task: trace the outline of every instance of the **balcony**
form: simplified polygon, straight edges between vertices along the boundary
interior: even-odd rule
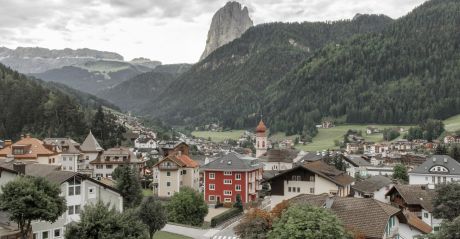
[[[159,164],[161,165],[158,165],[159,170],[164,171],[178,170],[179,168],[178,166],[174,164],[175,165],[171,164],[173,165],[165,165]]]

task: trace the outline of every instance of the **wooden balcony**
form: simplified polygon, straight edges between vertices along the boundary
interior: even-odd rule
[[[178,165],[173,164],[169,165],[164,165],[160,164],[159,166],[158,164],[158,169],[161,171],[170,171],[177,170],[179,169]]]

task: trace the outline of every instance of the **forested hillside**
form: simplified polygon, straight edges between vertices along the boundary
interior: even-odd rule
[[[70,95],[62,91],[55,85],[49,85],[38,80],[28,78],[24,75],[12,70],[0,63],[0,139],[17,139],[21,134],[30,133],[34,136],[42,138],[45,137],[71,137],[76,140],[82,141],[89,131],[90,128],[94,126],[94,117],[97,103],[96,98],[74,95],[77,93],[71,91]],[[110,130],[104,133],[108,133],[120,131],[120,127],[113,122],[107,126]],[[86,102],[87,106],[80,105],[79,102]]]
[[[271,117],[266,117],[273,130],[286,130],[291,133],[301,131],[308,123],[317,122],[323,117],[345,117],[347,122],[352,123],[370,122],[375,123],[419,123],[429,118],[442,119],[460,113],[460,2],[455,0],[433,0],[424,4],[406,16],[396,21],[381,33],[370,34],[353,37],[339,45],[331,44],[319,51],[281,81],[265,90],[266,100],[271,102],[264,108]]]
[[[142,110],[143,114],[167,120],[172,124],[203,124],[216,121],[223,122],[226,127],[239,128],[253,126],[267,103],[264,91],[268,86],[279,81],[284,75],[316,51],[328,43],[339,42],[356,34],[371,32],[379,32],[393,20],[385,16],[361,15],[350,21],[342,21],[327,23],[276,23],[264,24],[251,28],[242,35],[242,37],[218,49],[202,61],[193,66],[191,70],[181,75],[177,80],[173,81],[163,93],[152,97],[147,107]]]

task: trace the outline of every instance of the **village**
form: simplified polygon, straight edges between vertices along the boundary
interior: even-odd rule
[[[243,220],[243,215],[255,209],[269,212],[284,204],[299,202],[330,209],[346,226],[360,233],[365,238],[422,238],[426,235],[439,231],[443,219],[433,216],[434,204],[438,186],[460,181],[460,163],[448,155],[437,155],[436,150],[440,144],[460,144],[459,137],[447,135],[443,141],[400,140],[384,143],[367,142],[357,135],[346,134],[350,140],[342,150],[307,152],[296,150],[291,139],[275,143],[269,140],[269,130],[262,119],[252,132],[246,131],[238,141],[218,143],[202,138],[190,137],[180,133],[178,137],[168,141],[158,139],[155,131],[143,126],[134,116],[119,115],[117,120],[130,130],[125,134],[132,145],[104,149],[90,130],[81,144],[70,138],[35,138],[28,134],[24,135],[16,143],[8,139],[0,141],[0,187],[22,175],[44,178],[60,185],[67,204],[67,211],[54,223],[39,221],[32,222],[33,239],[62,238],[67,224],[80,220],[80,213],[86,205],[100,201],[112,205],[114,209],[120,212],[124,210],[124,196],[117,188],[117,180],[114,174],[118,168],[130,167],[142,184],[144,196],[151,195],[166,202],[187,187],[201,195],[208,208],[203,220],[209,225],[200,229],[189,228],[182,224],[166,224],[163,230],[195,238],[233,239],[238,237],[234,230]],[[0,238],[13,238],[20,233],[5,214],[0,219]],[[371,134],[379,129],[369,127],[366,133]],[[234,210],[236,204],[241,204],[241,210]]]

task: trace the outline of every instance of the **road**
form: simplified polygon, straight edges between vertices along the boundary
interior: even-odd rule
[[[231,224],[227,227],[216,233],[212,238],[213,239],[238,239],[240,238],[236,236],[234,231],[234,227],[238,224],[240,220],[238,220]]]

